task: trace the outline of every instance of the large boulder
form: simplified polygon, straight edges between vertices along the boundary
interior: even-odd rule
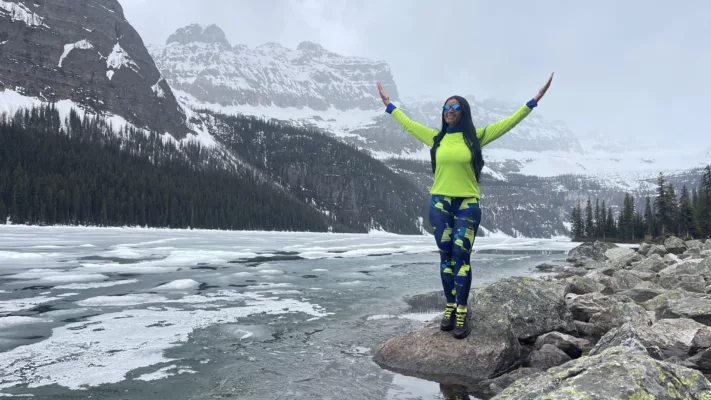
[[[432,320],[413,332],[391,338],[378,350],[373,359],[380,367],[405,375],[435,381],[443,384],[475,386],[484,380],[492,378],[510,370],[520,364],[521,348],[518,341],[506,320],[500,321],[474,308],[470,322],[473,329],[465,339],[455,339],[450,332],[440,332],[438,319]]]
[[[467,338],[460,340],[453,338],[451,332],[439,331],[439,317],[425,324],[416,331],[391,338],[376,353],[374,361],[382,367],[406,375],[419,377],[445,384],[474,385],[520,366],[524,357],[519,340],[533,340],[540,335],[551,331],[574,332],[575,328],[572,315],[566,306],[564,298],[564,285],[558,282],[535,278],[509,277],[474,290],[469,306],[471,331]]]
[[[520,277],[508,277],[474,291],[474,312],[484,313],[491,316],[500,323],[508,323],[516,336],[519,340],[532,339],[542,334],[553,331],[570,332],[575,332],[572,313],[567,308],[564,296],[565,292],[564,283],[536,278]]]
[[[685,242],[679,238],[675,236],[671,236],[664,241],[664,246],[669,253],[676,254],[681,254],[688,248]]]
[[[619,247],[617,245],[599,241],[593,242],[585,242],[569,251],[567,261],[572,262],[588,259],[596,261],[605,261],[605,252],[610,249]]]
[[[632,263],[638,262],[643,260],[643,257],[635,251],[629,248],[622,248],[618,247],[610,249],[605,252],[605,258],[610,261],[608,262],[612,265],[617,268],[624,268],[632,265]]]
[[[539,369],[544,371],[551,367],[560,365],[571,360],[571,357],[561,350],[553,345],[549,344],[544,344],[540,348],[533,351],[528,358],[528,364],[530,367]]]
[[[558,332],[550,332],[538,337],[535,342],[535,348],[539,350],[546,344],[553,345],[565,353],[571,358],[578,358],[583,355],[584,350],[588,348],[589,344],[588,340],[582,338],[578,338],[573,336]]]
[[[608,349],[621,346],[635,351],[648,352],[644,345],[643,345],[637,330],[634,325],[628,322],[619,327],[613,328],[604,335],[589,352],[587,356],[594,356],[603,352]],[[657,359],[662,359],[661,354]]]
[[[555,399],[597,399],[616,400],[641,399],[711,399],[711,384],[699,371],[653,359],[644,352],[623,347],[612,347],[595,356],[583,357],[550,369],[543,373],[527,376],[518,380],[496,396],[491,400],[532,400]]]
[[[644,259],[639,262],[632,265],[632,269],[637,271],[646,272],[656,273],[666,268],[667,266],[662,257],[657,254],[651,256]]]
[[[677,319],[663,319],[656,322],[651,326],[647,327],[639,327],[637,331],[641,342],[646,348],[655,347],[660,349],[664,355],[664,358],[679,357],[684,358],[690,355],[696,354],[699,350],[711,347],[711,327],[702,324],[687,318],[681,318]]]
[[[667,300],[655,310],[657,320],[668,318],[688,318],[705,325],[711,326],[711,296],[703,295],[703,297],[685,297],[674,300]]]

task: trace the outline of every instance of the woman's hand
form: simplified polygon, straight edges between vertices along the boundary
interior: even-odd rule
[[[550,86],[551,85],[554,74],[554,72],[553,72],[544,86],[540,89],[538,93],[534,98],[537,104],[540,100],[545,94]]]
[[[389,95],[385,91],[382,86],[380,82],[378,82],[377,85],[379,92],[379,93],[384,104],[387,107],[390,103]]]

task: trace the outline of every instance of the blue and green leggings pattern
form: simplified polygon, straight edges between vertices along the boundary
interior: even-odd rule
[[[471,278],[470,255],[481,218],[481,212],[477,198],[466,198],[432,195],[429,214],[430,222],[434,230],[435,239],[441,255],[441,265],[440,269],[442,283],[447,303],[455,303],[462,306],[467,305],[471,284]]]

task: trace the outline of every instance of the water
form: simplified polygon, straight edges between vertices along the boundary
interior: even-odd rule
[[[34,395],[34,399],[217,399],[443,399],[440,384],[399,375],[379,368],[371,359],[378,347],[390,337],[417,328],[423,321],[440,316],[439,297],[421,295],[441,290],[437,266],[439,258],[431,236],[361,235],[132,229],[115,229],[1,226],[0,235],[0,395]],[[560,258],[574,243],[524,239],[478,238],[472,268],[475,286],[511,275],[530,274],[535,265]]]

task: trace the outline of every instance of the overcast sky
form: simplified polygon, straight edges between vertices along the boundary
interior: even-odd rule
[[[317,42],[334,52],[386,61],[390,66],[402,97],[435,96],[444,99],[452,94],[473,95],[479,98],[493,97],[523,103],[534,95],[552,71],[556,72],[555,81],[537,111],[550,118],[563,120],[580,135],[592,130],[635,141],[664,140],[694,148],[711,146],[711,0],[654,1],[632,0],[600,0],[592,2],[561,0],[444,1],[424,0],[119,0],[128,19],[147,43],[163,43],[174,30],[191,23],[216,24],[222,28],[233,45],[242,43],[252,47],[271,41],[293,48],[304,39]]]

